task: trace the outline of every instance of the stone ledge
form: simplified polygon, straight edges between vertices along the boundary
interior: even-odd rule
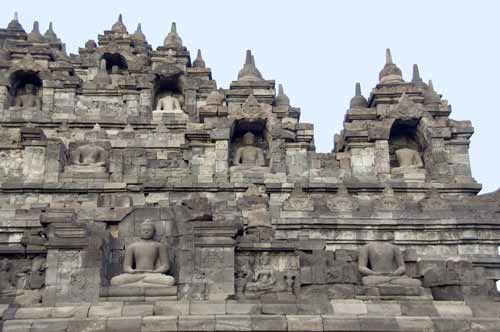
[[[194,331],[336,331],[394,332],[467,331],[497,332],[500,325],[500,318],[473,318],[441,317],[367,316],[299,315],[175,315],[171,316],[149,316],[74,318],[61,318],[25,319],[7,320],[3,321],[3,332],[57,331],[74,332],[84,331],[103,332],[137,332]]]

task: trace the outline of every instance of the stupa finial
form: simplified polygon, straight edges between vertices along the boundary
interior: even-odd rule
[[[205,68],[206,66],[205,62],[202,57],[202,54],[200,49],[199,48],[197,52],[197,56],[196,58],[193,62],[193,67],[198,68]]]
[[[351,109],[362,108],[367,108],[368,106],[368,102],[366,98],[362,95],[361,90],[361,86],[359,82],[356,82],[355,87],[355,94],[353,98],[351,98],[350,103],[350,107]]]
[[[257,68],[255,64],[255,59],[251,52],[251,50],[247,50],[246,52],[245,63],[243,67],[239,72],[238,76],[238,80],[251,80],[258,81],[263,80],[263,78],[261,74]]]
[[[387,84],[404,83],[401,70],[394,64],[390,48],[386,48],[386,62],[383,68],[379,74],[379,82],[382,84]]]

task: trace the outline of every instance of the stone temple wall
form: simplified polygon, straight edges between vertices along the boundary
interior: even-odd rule
[[[451,106],[434,90],[432,82],[424,83],[415,64],[412,81],[406,82],[387,49],[386,63],[368,100],[358,84],[331,154],[315,152],[313,125],[300,122],[301,109],[292,106],[282,87],[262,77],[249,50],[240,73],[227,89],[218,87],[200,52],[193,61],[173,24],[162,46],[153,49],[139,27],[130,34],[120,17],[110,30],[85,43],[78,53],[69,55],[51,27],[42,36],[36,22],[27,34],[16,16],[0,34],[0,312],[3,331],[410,331],[500,331],[500,300],[495,284],[500,278],[500,192],[478,195],[481,185],[472,177],[468,149],[474,129],[469,121],[450,120]],[[147,279],[139,269],[141,259],[167,262],[168,268]],[[145,222],[153,227],[152,239],[142,241]],[[149,281],[159,276],[163,283],[167,276],[176,283],[160,284]],[[126,273],[127,257],[132,257],[134,273]],[[151,245],[160,249],[153,254],[143,247]],[[387,264],[397,265],[387,272]]]

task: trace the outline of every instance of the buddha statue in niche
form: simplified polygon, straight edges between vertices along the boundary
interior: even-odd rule
[[[111,286],[128,287],[166,287],[175,285],[175,278],[166,274],[170,268],[167,249],[165,245],[154,240],[155,227],[148,219],[140,225],[139,233],[141,240],[132,244],[126,248],[123,264],[123,273],[111,279]]]
[[[71,164],[76,167],[79,171],[106,171],[106,167],[108,158],[108,152],[102,147],[92,143],[88,143],[90,144],[85,144],[78,147],[73,151],[71,152],[70,157]]]
[[[234,165],[241,166],[265,166],[265,159],[263,150],[259,147],[256,146],[256,141],[255,136],[252,132],[248,132],[243,135],[243,146],[240,146],[236,151],[234,161]]]
[[[402,168],[420,168],[424,167],[422,159],[420,155],[416,150],[408,148],[400,148],[402,149],[397,149],[395,152],[399,167]]]
[[[373,242],[364,246],[359,250],[358,265],[359,272],[363,275],[362,282],[364,286],[393,286],[416,287],[421,287],[421,281],[408,277],[404,275],[406,270],[404,260],[401,252],[399,248],[391,243],[383,242]]]
[[[159,98],[157,102],[156,111],[177,112],[183,112],[179,98],[173,95],[171,91],[167,91],[165,95],[163,97]]]
[[[15,106],[21,108],[32,108],[41,109],[41,98],[37,95],[36,90],[33,84],[26,84],[23,89],[20,89],[15,99]]]

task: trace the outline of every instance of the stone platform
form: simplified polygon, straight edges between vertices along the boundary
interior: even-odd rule
[[[231,301],[158,301],[153,303],[133,304],[125,302],[62,304],[52,307],[15,308],[4,305],[1,308],[3,332],[57,331],[80,332],[98,332],[117,331],[124,332],[195,331],[349,331],[439,332],[464,331],[498,332],[500,325],[500,307],[498,302],[485,302],[468,304],[458,301],[384,301],[332,300],[320,311],[305,303],[285,302],[287,303],[250,301],[243,302]]]
[[[153,287],[149,288],[133,287],[116,287],[111,286],[107,287],[101,287],[99,301],[105,301],[142,302],[169,301],[177,301],[177,286],[165,287]]]

